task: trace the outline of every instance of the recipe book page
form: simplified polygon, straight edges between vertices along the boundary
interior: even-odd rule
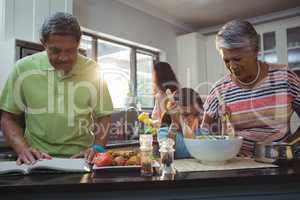
[[[18,173],[27,174],[40,170],[55,170],[65,172],[89,172],[90,170],[90,166],[86,162],[84,159],[80,159],[60,158],[54,158],[50,159],[46,159],[39,161],[38,161],[33,165],[28,165],[24,164],[20,165],[17,165],[15,161],[8,161],[0,162],[0,174],[11,173]]]

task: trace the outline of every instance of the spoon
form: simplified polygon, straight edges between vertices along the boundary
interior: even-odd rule
[[[297,143],[299,140],[300,142],[300,137],[299,137],[294,140],[288,143],[288,145],[293,145]]]
[[[230,137],[235,137],[235,130],[233,124],[231,123],[229,115],[226,112],[223,117],[222,121],[225,121],[227,128],[227,135]],[[225,103],[221,97],[220,93],[217,91],[216,90],[217,94],[217,97],[220,103],[220,105],[222,105],[226,106]],[[222,132],[221,133],[223,139],[224,136],[224,128],[222,128]]]

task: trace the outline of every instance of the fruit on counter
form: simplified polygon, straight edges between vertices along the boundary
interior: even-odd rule
[[[113,157],[110,153],[104,152],[106,153],[97,153],[94,157],[93,162],[97,167],[110,166],[113,164]]]
[[[136,155],[131,157],[126,161],[126,165],[141,165],[141,161],[140,156]]]
[[[96,153],[96,155],[94,156],[93,163],[98,167],[111,166],[115,166],[134,165],[141,165],[141,160],[140,155],[138,151],[134,151],[131,150],[127,151],[110,151],[103,153]]]
[[[113,163],[114,165],[119,166],[124,166],[126,162],[126,159],[122,156],[118,156],[114,158]]]
[[[111,153],[114,158],[119,157],[117,156],[121,156],[127,160],[128,159],[132,156],[137,155],[137,152],[133,151],[116,151]]]

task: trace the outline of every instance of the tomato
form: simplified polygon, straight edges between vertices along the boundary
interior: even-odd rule
[[[131,157],[126,161],[126,165],[141,165],[141,162],[139,157],[137,156],[133,156]]]
[[[106,153],[106,152],[104,153],[98,153],[94,156],[93,163],[98,167],[107,166],[111,166],[113,162],[113,157],[110,153]]]

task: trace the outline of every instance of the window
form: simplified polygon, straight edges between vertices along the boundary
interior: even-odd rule
[[[93,54],[92,56],[93,40],[93,38],[91,36],[83,35],[81,40],[80,47],[80,53],[88,57],[92,58]]]
[[[102,77],[106,80],[112,98],[113,104],[115,109],[122,109],[135,104],[140,103],[143,109],[151,109],[154,105],[154,99],[152,95],[152,69],[153,63],[157,61],[159,56],[159,52],[147,49],[102,37],[88,33],[84,33],[81,41],[80,48],[86,56],[93,59],[99,63]]]
[[[152,67],[154,63],[153,56],[142,53],[137,53],[136,57],[137,63],[137,98],[138,100],[144,108],[149,108],[153,107],[154,103],[154,100],[152,94]]]
[[[130,93],[130,59],[131,49],[127,47],[115,44],[102,40],[98,40],[98,55],[97,59],[99,64],[100,64],[102,76],[107,83],[113,102],[114,108],[125,108],[128,100],[127,96],[128,97]]]

